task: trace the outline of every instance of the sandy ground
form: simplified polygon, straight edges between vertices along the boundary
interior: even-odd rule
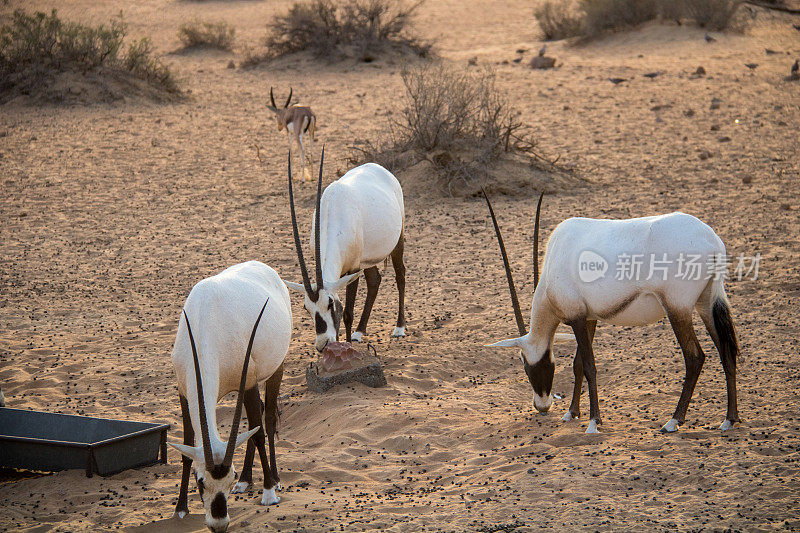
[[[472,57],[496,67],[501,87],[513,95],[546,152],[576,166],[588,186],[546,197],[542,218],[543,238],[567,216],[628,217],[684,210],[714,226],[732,255],[761,253],[760,278],[727,283],[742,350],[739,371],[741,425],[723,435],[716,429],[725,415],[722,367],[705,331],[698,335],[708,357],[684,426],[676,435],[658,433],[675,408],[683,376],[683,360],[667,323],[632,329],[600,325],[595,343],[603,424],[599,435],[584,435],[586,420],[562,423],[572,390],[571,344],[558,347],[554,390],[564,396],[549,415],[533,414],[529,386],[516,354],[482,345],[516,333],[501,264],[484,205],[479,199],[426,198],[422,191],[406,191],[409,337],[390,341],[397,297],[393,275],[386,271],[368,332],[384,362],[389,386],[377,390],[355,385],[320,395],[306,392],[304,370],[311,360],[312,323],[295,297],[295,329],[283,385],[278,461],[284,488],[278,507],[258,506],[260,470],[256,463],[255,488],[231,502],[232,530],[528,531],[546,528],[600,530],[800,530],[800,440],[798,336],[800,194],[800,84],[782,81],[800,50],[799,18],[757,11],[744,34],[714,34],[718,41],[706,45],[698,28],[655,25],[578,47],[550,44],[558,69],[533,72],[523,65],[540,44],[530,2],[430,0],[419,11],[418,33],[435,40],[443,60],[464,64]],[[327,144],[329,181],[341,169],[353,140],[378,136],[401,93],[398,62],[324,65],[303,61],[245,71],[225,67],[241,55],[207,51],[178,54],[177,26],[196,15],[234,24],[240,44],[255,43],[263,34],[266,21],[290,2],[194,2],[155,0],[136,3],[80,0],[59,8],[64,17],[98,24],[122,10],[134,36],[150,35],[193,93],[185,103],[162,105],[134,101],[83,107],[26,107],[12,103],[0,109],[0,384],[11,407],[171,423],[173,441],[183,434],[169,354],[181,306],[193,283],[241,260],[262,259],[288,278],[299,281],[285,191],[285,138],[276,132],[263,104],[272,85],[283,95],[289,86],[318,113],[319,138]],[[168,464],[88,480],[80,470],[0,484],[0,529],[33,531],[118,529],[167,532],[203,530],[202,507],[192,481],[189,519],[171,519],[178,492],[180,457],[171,449]],[[530,306],[533,199],[500,197],[495,200],[525,307]],[[312,187],[298,190],[301,220],[311,220]],[[233,398],[228,395],[218,407],[224,425],[231,420]],[[264,164],[255,160],[254,141],[263,147]],[[689,77],[701,64],[709,74],[701,79]],[[520,64],[512,63],[521,47],[528,50]],[[49,2],[25,2],[27,7],[50,8]],[[607,77],[630,79],[615,86]]]

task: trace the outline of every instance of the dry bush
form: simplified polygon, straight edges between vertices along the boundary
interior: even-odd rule
[[[586,37],[594,37],[609,31],[614,31],[634,26],[657,18],[659,14],[659,0],[580,0],[580,5],[585,14],[584,32]]]
[[[197,19],[181,25],[178,34],[180,39],[186,48],[201,47],[206,47],[224,50],[231,50],[233,46],[234,40],[235,29],[226,22],[212,22],[202,21]]]
[[[575,5],[570,2],[558,0],[546,0],[535,10],[534,14],[546,40],[559,40],[578,36],[583,34],[583,17]]]
[[[731,27],[736,13],[741,4],[741,0],[681,0],[684,16],[694,20],[700,27],[715,31],[721,31]]]
[[[366,61],[371,61],[379,54],[389,49],[401,49],[412,52],[422,57],[427,56],[430,50],[430,45],[408,35],[407,31],[414,13],[422,2],[407,4],[400,0],[345,0],[336,4],[330,0],[312,0],[308,2],[294,3],[287,14],[279,16],[270,24],[266,44],[272,57],[303,51],[310,51],[318,58],[336,59],[344,55],[352,55]]]
[[[176,94],[180,92],[175,78],[167,66],[154,56],[148,39],[133,41],[123,53],[126,26],[120,18],[112,21],[110,27],[102,26],[92,27],[61,20],[54,9],[49,15],[42,12],[29,15],[21,10],[16,10],[9,23],[0,28],[0,102],[19,94],[30,94],[44,91],[59,73],[72,73],[105,72],[114,77],[124,74],[146,81],[157,89]]]
[[[402,170],[426,159],[431,164],[447,190],[457,183],[467,184],[467,189],[474,191],[492,179],[492,169],[505,156],[523,156],[529,164],[544,166],[548,163],[536,154],[536,143],[530,134],[530,128],[522,122],[519,113],[497,87],[495,73],[490,70],[479,71],[459,69],[442,65],[424,65],[419,67],[404,69],[401,74],[406,91],[405,100],[398,119],[389,125],[390,135],[376,143],[363,143],[355,148],[350,163],[376,162],[392,171]]]

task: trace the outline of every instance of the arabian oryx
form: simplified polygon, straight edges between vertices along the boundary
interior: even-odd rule
[[[274,270],[260,262],[252,261],[230,267],[216,275],[201,281],[194,286],[185,303],[172,353],[172,359],[177,380],[184,428],[184,444],[170,444],[183,455],[183,469],[179,496],[175,512],[181,518],[188,514],[187,496],[190,470],[194,461],[198,489],[206,511],[206,524],[213,532],[225,531],[229,523],[227,500],[230,492],[243,492],[250,484],[255,445],[260,455],[264,478],[262,505],[277,503],[280,499],[274,494],[279,482],[275,457],[274,441],[278,412],[277,402],[284,361],[290,343],[292,319],[288,291]],[[226,443],[218,436],[215,406],[226,393],[239,389],[230,437]],[[238,482],[232,463],[235,448],[249,439],[242,475]],[[250,430],[237,436],[242,407],[246,410]],[[266,380],[265,405],[259,399],[259,383]],[[266,453],[264,428],[269,441],[269,459]],[[200,427],[200,442],[196,443],[195,430]]]
[[[295,244],[303,280],[303,284],[286,282],[288,288],[305,293],[305,307],[314,321],[316,332],[316,349],[321,352],[328,343],[337,341],[340,322],[344,317],[347,342],[361,341],[381,282],[381,275],[376,265],[390,257],[394,268],[399,296],[398,319],[392,336],[405,337],[404,296],[405,285],[404,246],[404,206],[402,190],[396,178],[380,165],[370,163],[354,168],[328,186],[322,194],[323,146],[311,241],[311,245],[315,252],[315,272],[316,282],[312,284],[304,261],[295,212],[291,174],[291,159],[289,163],[289,198]],[[364,308],[355,332],[351,332],[359,272],[363,270],[367,286],[367,293]],[[344,310],[336,291],[346,285],[346,296]]]
[[[275,102],[272,88],[270,88],[270,104],[267,108],[275,113],[279,132],[286,128],[289,152],[292,153],[293,137],[300,150],[301,160],[302,182],[312,178],[313,172],[313,143],[315,139],[316,118],[312,110],[308,106],[290,105],[292,94],[292,88],[283,108],[278,108]],[[304,136],[308,132],[306,140],[308,146],[304,142]]]
[[[725,245],[713,230],[695,217],[677,212],[665,215],[621,220],[571,218],[560,223],[553,232],[548,243],[540,281],[538,277],[538,233],[541,196],[537,208],[534,235],[534,292],[531,310],[531,332],[526,334],[501,234],[490,201],[486,197],[503,259],[520,336],[490,345],[521,348],[524,367],[533,388],[533,404],[538,411],[546,412],[552,404],[551,390],[555,369],[551,349],[554,339],[563,340],[565,334],[554,334],[558,325],[564,323],[572,328],[578,346],[573,366],[575,381],[571,405],[563,420],[567,421],[580,416],[579,403],[583,377],[588,381],[590,416],[587,433],[596,433],[601,422],[592,342],[598,320],[624,326],[651,324],[667,315],[684,355],[686,371],[682,392],[673,416],[661,429],[672,433],[682,424],[705,358],[692,325],[693,310],[697,310],[720,354],[727,385],[727,416],[720,429],[726,430],[739,421],[735,380],[738,345],[721,276],[717,275],[724,264]],[[646,263],[638,274],[624,275],[608,270],[608,265],[626,258]],[[693,275],[686,276],[687,260],[704,265],[713,275],[693,267]]]

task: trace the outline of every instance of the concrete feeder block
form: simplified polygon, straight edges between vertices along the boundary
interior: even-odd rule
[[[310,363],[306,370],[306,380],[309,390],[320,393],[325,392],[338,385],[354,382],[359,382],[374,388],[386,385],[386,381],[381,364],[373,347],[368,344],[366,353],[359,352],[348,343],[332,343],[323,352],[318,361]],[[372,348],[372,355],[368,352]]]

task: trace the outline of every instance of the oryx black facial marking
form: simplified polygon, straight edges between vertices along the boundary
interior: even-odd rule
[[[205,488],[205,486],[203,480],[204,479],[197,478],[197,475],[196,477],[196,481],[198,489],[201,498],[202,500]]]
[[[327,330],[327,324],[318,311],[315,315],[315,329],[317,334],[324,334]]]
[[[219,519],[223,518],[227,516],[227,504],[226,499],[224,494],[219,493],[215,497],[211,503],[210,508],[211,516],[214,518]]]
[[[550,351],[548,348],[537,363],[531,365],[523,358],[525,370],[534,392],[541,397],[548,397],[551,391],[553,381],[555,366],[551,359]]]

